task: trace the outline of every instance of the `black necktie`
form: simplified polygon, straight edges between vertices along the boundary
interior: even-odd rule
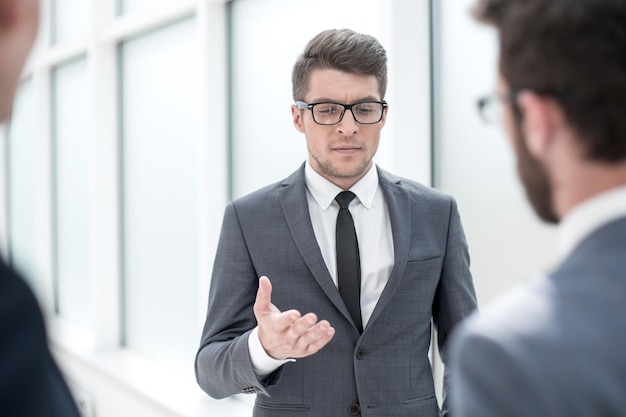
[[[360,304],[360,290],[361,276],[359,252],[357,238],[352,216],[348,208],[349,204],[356,195],[349,191],[343,191],[337,195],[335,199],[339,204],[340,208],[337,219],[336,228],[336,247],[338,288],[359,331],[362,332],[362,322]]]

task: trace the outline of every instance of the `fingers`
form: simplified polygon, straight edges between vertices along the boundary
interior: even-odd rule
[[[310,313],[301,317],[297,311],[293,310],[264,317],[259,323],[259,339],[267,354],[276,359],[301,358],[312,355],[325,346],[335,336],[335,329],[325,320],[317,321],[317,315]]]
[[[335,331],[326,319],[318,322],[316,314],[309,313],[301,317],[297,311],[291,310],[277,315],[267,316],[259,323],[259,337],[263,347],[269,355],[276,359],[295,358],[302,358],[314,354],[327,344],[333,338]]]
[[[289,332],[291,337],[295,339],[299,338],[303,336],[315,326],[318,320],[316,315],[313,313],[309,313],[304,316],[298,319],[293,321],[289,328]]]
[[[327,344],[333,338],[335,331],[326,319],[318,322],[317,316],[313,313],[309,313],[303,316],[296,310],[290,310],[282,312],[271,303],[272,287],[270,280],[263,275],[259,280],[259,287],[254,306],[254,311],[259,328],[259,337],[263,347],[269,355],[277,359],[290,358],[301,358],[314,354]]]
[[[280,332],[284,332],[289,331],[296,322],[300,323],[302,321],[301,314],[296,310],[291,310],[284,312],[277,316],[273,323],[273,327],[275,331]]]
[[[268,313],[272,312],[271,296],[272,290],[272,286],[270,281],[267,277],[263,276],[259,280],[259,289],[258,289],[254,307],[255,314],[259,314]]]
[[[300,358],[314,354],[327,344],[331,340],[335,333],[335,329],[325,319],[318,322],[315,314],[309,313],[294,322],[288,331],[288,337],[291,343],[290,352],[289,357]]]
[[[326,320],[322,320],[313,326],[309,327],[306,331],[299,336],[294,346],[295,357],[305,357],[313,354],[317,352],[327,344],[333,337],[335,333],[335,329]]]

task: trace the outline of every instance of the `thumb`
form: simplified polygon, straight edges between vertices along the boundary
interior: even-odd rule
[[[272,288],[270,280],[266,276],[262,276],[259,280],[259,286],[254,307],[255,313],[267,313],[272,311],[271,304],[271,298]]]

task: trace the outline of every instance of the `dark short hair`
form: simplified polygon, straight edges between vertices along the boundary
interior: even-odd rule
[[[576,132],[589,158],[606,162],[617,162],[626,159],[626,0],[478,0],[473,11],[476,18],[494,26],[499,31],[500,54],[499,69],[512,92],[526,89],[552,96],[559,102],[570,125]]]
[[[297,59],[292,72],[293,100],[303,100],[308,91],[311,72],[317,69],[334,69],[345,72],[376,76],[380,95],[383,100],[386,91],[387,81],[387,61],[386,52],[377,39],[372,36],[355,32],[348,29],[332,29],[321,32],[309,41],[302,55]]]

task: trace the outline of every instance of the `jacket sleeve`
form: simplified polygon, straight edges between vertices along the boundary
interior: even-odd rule
[[[257,323],[253,311],[253,307],[258,287],[258,278],[248,252],[245,240],[234,205],[230,203],[226,208],[212,275],[207,314],[200,345],[195,362],[196,379],[201,388],[210,396],[217,399],[240,393],[263,393],[268,395],[266,388],[274,384],[281,370],[275,372],[261,379],[254,372],[248,348],[248,336]]]
[[[445,255],[441,275],[433,305],[433,320],[437,333],[439,350],[442,361],[445,366],[448,361],[448,339],[455,327],[472,312],[477,309],[477,302],[470,267],[468,248],[466,240],[455,200],[451,198]],[[442,416],[451,416],[448,405],[450,373],[448,367],[444,366],[443,397]]]

